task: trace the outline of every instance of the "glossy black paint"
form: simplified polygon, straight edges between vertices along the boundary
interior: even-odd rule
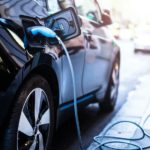
[[[46,49],[30,49],[36,52],[28,59],[24,48],[21,44],[17,42],[19,40],[11,33],[14,32],[23,43],[24,38],[24,34],[23,29],[19,15],[25,15],[35,17],[35,16],[42,17],[46,17],[48,13],[46,10],[46,4],[42,7],[34,1],[29,1],[25,0],[19,1],[12,0],[12,1],[4,1],[0,1],[0,12],[1,16],[0,21],[0,66],[3,62],[3,65],[6,71],[0,70],[0,81],[4,82],[4,85],[0,89],[0,130],[2,130],[11,113],[13,106],[16,101],[16,97],[18,93],[20,88],[32,74],[39,74],[45,77],[48,81],[52,89],[57,115],[58,116],[61,111],[63,106],[72,102],[73,98],[72,81],[69,67],[68,62],[66,56],[62,53],[61,49],[57,46],[46,47]],[[113,62],[117,55],[120,55],[119,48],[115,43],[112,38],[108,33],[107,27],[97,25],[97,23],[88,19],[84,17],[80,16],[82,23],[81,31],[82,31],[81,35],[75,38],[65,42],[66,46],[68,49],[72,62],[75,74],[77,93],[78,99],[83,98],[88,95],[92,93],[92,100],[99,101],[103,98],[107,88],[111,70]],[[6,72],[7,75],[3,75],[1,71]],[[30,7],[26,6],[29,4]]]

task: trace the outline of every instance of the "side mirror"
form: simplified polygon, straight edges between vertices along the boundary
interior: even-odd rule
[[[104,10],[103,14],[102,12],[102,17],[103,25],[108,25],[112,24],[112,20],[110,14],[111,13],[107,10]]]
[[[97,21],[97,18],[94,12],[92,11],[91,11],[87,13],[87,17],[91,20]]]
[[[23,24],[27,42],[25,42],[29,47],[38,48],[44,48],[45,44],[47,43],[52,45],[54,44],[58,44],[58,42],[54,36],[50,37],[55,33],[64,41],[74,38],[79,35],[81,34],[79,20],[73,8],[68,8],[61,11],[59,12],[51,15],[39,21],[43,21],[44,26],[41,25],[37,18],[32,18],[24,16],[21,16],[22,21],[22,25]],[[50,32],[53,31],[55,32]]]

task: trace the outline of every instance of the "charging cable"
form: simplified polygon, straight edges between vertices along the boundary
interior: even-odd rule
[[[143,150],[150,149],[150,146],[141,146],[136,142],[142,140],[146,137],[150,139],[150,134],[145,131],[144,128],[136,123],[131,121],[119,121],[117,122],[112,124],[107,128],[106,129],[103,134],[99,136],[95,136],[93,139],[93,141],[97,143],[99,145],[96,148],[96,150],[103,150],[103,147],[107,149],[120,150]],[[117,125],[121,124],[125,124],[123,123],[128,123],[133,125],[140,129],[141,133],[142,133],[141,137],[133,138],[129,138],[121,137],[106,135],[111,129]],[[146,122],[150,119],[150,114],[149,114],[144,121],[143,126],[147,123]],[[129,148],[121,148],[121,144],[124,145],[129,146]],[[120,145],[120,147],[115,148],[113,145]],[[107,141],[103,142],[104,138]],[[132,147],[134,148],[131,148]]]
[[[46,27],[40,26],[36,26],[34,27],[30,27],[28,28],[28,32],[31,32],[33,36],[34,34],[34,36],[38,34],[39,34],[47,38],[55,38],[57,39],[59,43],[62,47],[66,55],[70,69],[71,73],[72,80],[73,86],[73,92],[74,106],[74,110],[75,120],[77,131],[78,140],[79,140],[80,149],[83,150],[83,148],[81,134],[79,122],[78,112],[77,103],[76,87],[76,86],[74,70],[73,67],[69,54],[65,45],[59,36],[57,36],[57,34],[52,30]]]
[[[79,122],[78,112],[77,103],[76,87],[75,76],[73,66],[68,52],[66,47],[61,39],[57,36],[56,37],[59,43],[62,47],[63,48],[67,58],[69,65],[71,73],[73,86],[74,103],[74,110],[75,120],[77,131],[78,138],[80,146],[80,149],[83,150],[83,148],[81,134]]]

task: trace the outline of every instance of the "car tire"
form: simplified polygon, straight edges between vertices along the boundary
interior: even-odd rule
[[[113,66],[112,68],[110,77],[108,85],[105,96],[104,97],[103,101],[100,102],[100,110],[103,112],[109,112],[113,111],[117,100],[119,85],[119,73],[120,65],[120,61],[119,57],[116,57],[115,62],[114,60]]]
[[[46,79],[39,75],[35,75],[33,76],[27,80],[20,90],[17,99],[16,103],[11,114],[7,129],[5,132],[4,142],[3,147],[4,150],[45,150],[50,149],[50,147],[53,135],[54,123],[54,107],[51,90],[51,89]]]

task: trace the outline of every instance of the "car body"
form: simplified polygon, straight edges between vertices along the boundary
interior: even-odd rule
[[[119,24],[115,23],[113,25],[112,24],[110,28],[113,35],[115,39],[120,39],[120,34],[119,36],[120,32],[120,28]]]
[[[35,17],[37,16],[43,18],[48,16],[47,5],[48,2],[43,0],[44,4],[40,5],[38,1],[32,1],[28,2],[23,0],[21,1],[12,0],[11,2],[0,1],[1,12],[0,25],[0,82],[1,80],[0,89],[0,127],[2,140],[4,144],[4,149],[16,149],[16,142],[12,141],[12,136],[8,133],[13,130],[12,124],[18,123],[15,128],[15,131],[13,139],[17,138],[20,130],[24,133],[26,133],[25,129],[29,127],[29,121],[27,124],[24,113],[27,104],[31,106],[29,99],[34,96],[35,97],[40,101],[38,98],[42,96],[45,106],[49,108],[46,112],[50,111],[53,119],[51,122],[55,122],[51,130],[58,125],[59,116],[73,107],[73,91],[72,80],[70,70],[66,56],[61,51],[59,46],[55,45],[48,47],[42,52],[37,49],[33,49],[30,51],[31,59],[27,59],[27,53],[24,47],[24,30],[19,17],[20,14]],[[82,23],[81,28],[81,35],[65,42],[67,48],[71,59],[75,74],[76,87],[77,101],[79,106],[93,102],[99,102],[106,109],[110,109],[114,108],[118,92],[119,81],[120,50],[116,43],[114,42],[112,37],[109,33],[106,25],[101,25],[101,12],[97,1],[88,0],[89,5],[93,5],[87,9],[83,1],[76,0],[73,7],[78,11],[78,15]],[[94,11],[95,14],[99,13],[100,17],[93,16],[89,16],[88,12]],[[39,126],[34,129],[39,132],[39,138],[42,137],[39,130]],[[114,101],[110,102],[110,93],[115,95],[111,95]],[[33,145],[27,141],[28,147]],[[10,141],[10,144],[6,144],[5,140]],[[116,86],[114,92],[112,86]],[[19,111],[15,116],[15,110]],[[34,113],[36,109],[31,109]],[[24,117],[24,122],[22,122],[22,117]],[[36,138],[38,135],[36,131]],[[50,139],[52,135],[48,137]],[[51,100],[49,101],[49,96]]]
[[[141,51],[146,52],[150,52],[150,46],[149,42],[150,36],[150,28],[148,27],[139,27],[135,29],[135,36],[134,43],[135,49],[134,47],[135,51],[136,52]]]

